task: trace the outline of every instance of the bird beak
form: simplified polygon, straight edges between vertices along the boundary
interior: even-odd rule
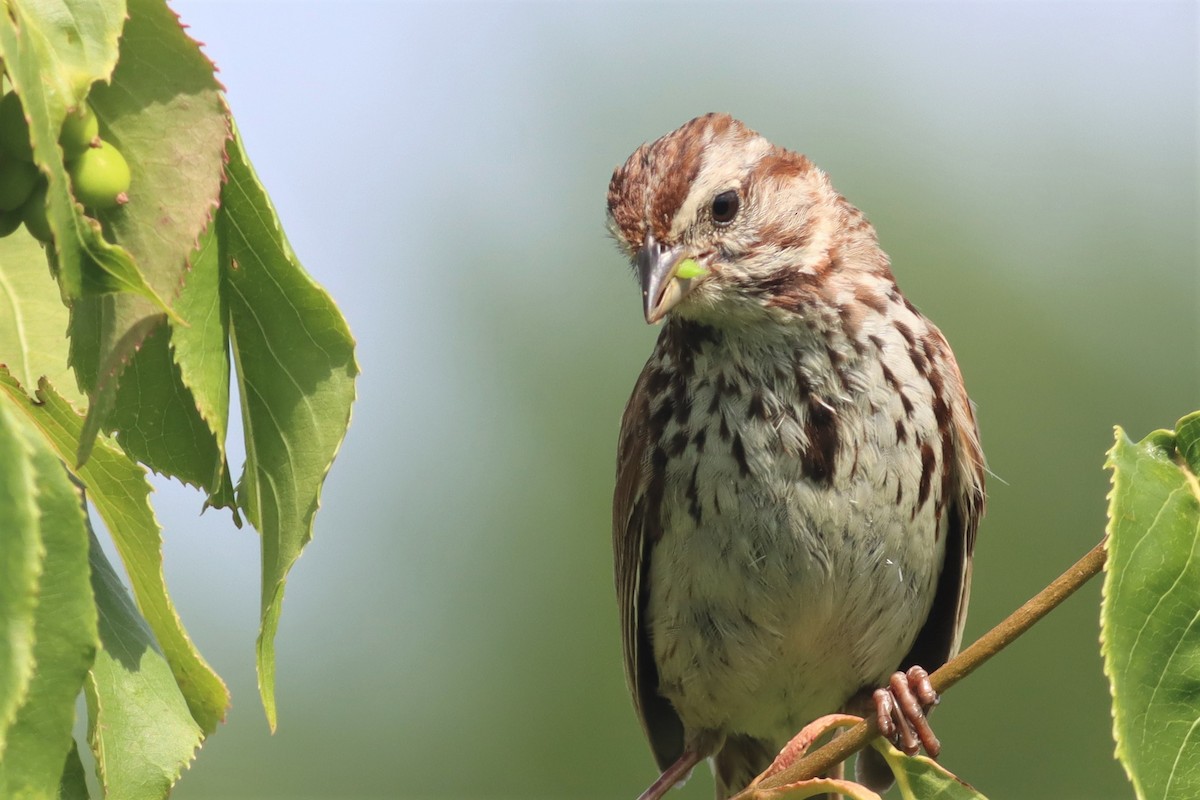
[[[690,260],[683,258],[683,247],[667,248],[656,241],[653,235],[647,234],[643,247],[638,251],[636,259],[637,270],[642,288],[645,318],[648,324],[656,323],[681,301],[703,275],[678,276],[681,264]],[[692,260],[690,273],[698,266]]]

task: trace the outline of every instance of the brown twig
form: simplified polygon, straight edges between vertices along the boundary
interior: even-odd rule
[[[1040,592],[947,663],[929,676],[935,692],[943,693],[1016,639],[1098,573],[1103,567],[1106,556],[1105,541],[1101,541],[1092,550]],[[755,786],[754,790],[766,790],[822,775],[868,744],[878,732],[874,719],[868,718],[820,749],[803,757],[785,769],[763,780]]]

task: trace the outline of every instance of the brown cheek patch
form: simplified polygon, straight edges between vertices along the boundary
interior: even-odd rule
[[[796,313],[801,313],[809,306],[817,302],[822,287],[818,278],[811,273],[803,272],[791,266],[781,268],[757,281],[754,288],[767,298],[768,305]]]
[[[828,304],[836,313],[837,309],[830,295],[830,287],[816,271],[801,270],[797,267],[788,265],[755,280],[750,288],[764,298],[767,306],[778,308],[794,313],[801,314],[823,304]]]

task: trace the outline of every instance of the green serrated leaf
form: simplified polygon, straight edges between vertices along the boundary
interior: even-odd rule
[[[72,470],[88,489],[89,496],[115,543],[126,568],[138,605],[151,627],[197,722],[207,734],[223,719],[229,694],[218,676],[199,655],[185,631],[168,594],[162,570],[160,530],[148,500],[150,489],[144,469],[129,459],[108,437],[99,437],[92,457],[83,467]],[[0,368],[0,393],[16,403],[62,460],[69,462],[78,445],[84,422],[44,381],[38,391],[39,404],[30,403],[17,383]]]
[[[137,350],[151,333],[163,323],[163,316],[144,313],[145,301],[124,295],[107,295],[83,297],[74,302],[71,309],[71,358],[81,385],[88,391],[90,399],[73,464],[83,465],[90,456],[97,436],[110,419],[116,407],[118,380]]]
[[[0,363],[4,363],[28,391],[32,392],[41,377],[45,376],[76,408],[83,408],[86,402],[68,365],[68,342],[66,334],[69,317],[56,289],[40,244],[22,229],[0,240]]]
[[[229,399],[229,372],[227,326],[220,297],[218,249],[210,228],[202,237],[202,245],[193,257],[193,265],[177,305],[183,325],[161,321],[144,340],[121,374],[109,423],[126,452],[155,471],[207,490],[209,506],[230,508],[236,524],[241,525],[224,451]]]
[[[214,225],[205,231],[193,256],[191,270],[176,305],[181,317],[187,322],[187,326],[176,326],[172,333],[172,343],[184,382],[192,391],[201,415],[207,422],[222,450],[228,426],[230,365],[228,336],[229,332],[228,314],[221,292],[221,269],[218,244]]]
[[[1181,419],[1176,423],[1177,447],[1187,465],[1188,471],[1194,475],[1200,474],[1200,412],[1196,412]]]
[[[170,667],[157,645],[149,627],[129,598],[93,535],[90,539],[93,590],[100,613],[100,649],[85,686],[89,715],[89,738],[106,796],[126,800],[163,800],[185,768],[190,764],[205,734],[191,714]]]
[[[96,85],[89,98],[101,122],[101,137],[119,147],[133,175],[128,203],[99,214],[105,228],[135,260],[155,298],[173,299],[178,295],[188,269],[188,261],[217,204],[230,123],[212,65],[182,29],[175,15],[161,0],[129,0],[129,16],[121,42],[121,56],[109,85]],[[72,363],[92,399],[78,461],[85,461],[95,432],[111,429],[120,377],[147,335],[162,323],[166,302],[149,302],[137,294],[126,293],[79,301],[72,310]],[[176,327],[184,328],[191,324],[172,308],[167,313]],[[204,482],[220,487],[211,474]]]
[[[9,731],[27,694],[34,670],[34,637],[36,600],[43,556],[38,531],[38,509],[36,503],[36,470],[33,464],[33,451],[25,436],[25,423],[14,411],[11,404],[0,399],[0,552],[3,556],[0,560],[0,754],[3,753]]]
[[[80,496],[55,453],[26,425],[25,438],[33,454],[38,512],[38,529],[45,555],[35,615],[34,671],[27,696],[8,734],[7,746],[0,758],[0,797],[53,800],[57,797],[65,761],[73,745],[72,730],[75,717],[75,703],[98,646],[97,612],[90,584],[87,531]]]
[[[90,800],[85,771],[78,749],[77,743],[73,739],[64,765],[57,800]]]
[[[120,243],[133,255],[150,285],[165,299],[177,297],[188,267],[188,260],[217,206],[223,172],[225,145],[230,136],[230,122],[213,66],[183,30],[175,13],[161,0],[128,0],[128,17],[121,41],[121,56],[109,84],[96,84],[89,99],[101,122],[101,137],[119,148],[131,168],[132,180],[128,203],[101,214],[102,221]]]
[[[1101,615],[1103,664],[1112,692],[1116,753],[1141,800],[1191,799],[1200,796],[1200,601],[1200,480],[1175,445],[1195,446],[1195,415],[1183,419],[1177,432],[1157,431],[1135,444],[1119,428],[1106,464],[1112,471],[1112,488],[1109,499],[1108,549]]]
[[[280,613],[286,576],[311,535],[321,487],[345,434],[355,393],[354,378],[357,374],[353,338],[333,301],[303,270],[282,233],[271,203],[249,164],[237,134],[229,149],[229,178],[223,192],[217,232],[222,245],[223,287],[228,303],[232,346],[241,395],[247,462],[239,487],[239,504],[263,539],[262,623],[257,647],[260,690],[270,726],[275,728],[274,679],[274,637]]]
[[[79,757],[79,747],[73,739],[71,745],[71,751],[67,753],[66,763],[62,768],[62,779],[59,785],[59,791],[58,800],[91,800],[88,791],[88,779],[83,768],[83,759]]]
[[[180,371],[171,356],[168,340],[173,331],[164,323],[146,338],[121,377],[111,420],[123,448],[134,458],[158,472],[205,489],[213,496],[224,488],[226,495],[232,494],[232,485],[222,454],[210,430],[200,415],[193,395],[183,383]]]
[[[883,755],[894,775],[897,788],[905,800],[986,800],[985,796],[976,789],[963,781],[940,764],[925,756],[907,756],[882,738],[876,738],[871,745]]]
[[[53,261],[63,294],[69,300],[91,293],[126,291],[141,294],[161,310],[168,308],[143,276],[126,250],[104,239],[99,223],[85,215],[72,196],[58,136],[68,110],[82,104],[92,82],[108,79],[116,59],[116,46],[127,11],[123,0],[61,0],[57,2],[8,3],[6,15],[0,15],[0,49],[10,81],[21,100],[28,121],[35,163],[48,180],[47,217],[54,236]]]
[[[42,40],[54,57],[44,81],[54,84],[56,92],[68,97],[87,89],[93,82],[106,78],[112,71],[117,59],[118,42],[125,13],[125,3],[121,0],[38,0],[38,2],[10,2],[6,4],[16,23],[31,28],[30,35]]]
[[[193,256],[191,270],[176,304],[177,310],[188,325],[173,325],[171,338],[173,354],[183,383],[192,394],[196,409],[211,433],[219,454],[221,473],[216,493],[210,488],[208,504],[219,508],[228,507],[234,512],[234,522],[240,527],[224,446],[228,427],[230,383],[229,330],[228,314],[221,290],[221,265],[215,223],[205,231]]]

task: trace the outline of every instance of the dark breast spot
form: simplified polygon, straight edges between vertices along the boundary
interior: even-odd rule
[[[798,364],[797,365],[794,374],[799,400],[806,401],[810,398],[812,391],[812,384],[805,370]]]
[[[808,413],[805,432],[808,440],[808,447],[801,455],[803,471],[806,477],[820,484],[830,484],[833,480],[839,443],[839,432],[835,416],[831,409],[818,399],[812,398],[808,405]]]
[[[748,409],[748,413],[750,417],[760,419],[764,421],[768,419],[768,416],[762,392],[761,390],[755,389],[751,394]]]
[[[895,328],[901,335],[904,338],[910,349],[916,348],[916,338],[910,327],[904,322],[898,320],[893,323]]]
[[[881,364],[882,375],[886,383],[894,389],[899,390],[901,386],[900,382],[890,368],[885,364]]]
[[[928,375],[930,367],[930,362],[922,350],[916,347],[909,347],[909,354],[913,364],[918,373],[922,375]]]
[[[677,423],[682,426],[687,424],[690,416],[691,406],[691,397],[686,391],[686,387],[681,384],[680,389],[682,390],[676,392],[674,400],[675,411],[674,416]]]
[[[742,393],[742,386],[740,382],[723,372],[717,377],[716,389],[717,394],[725,397],[734,398],[740,397]]]
[[[649,421],[649,433],[651,440],[656,442],[661,441],[668,423],[674,414],[674,404],[671,398],[668,396],[662,399],[657,409],[651,415]]]
[[[918,500],[916,508],[923,506],[928,499],[931,487],[936,460],[933,450],[927,442],[922,442],[920,450],[921,456],[921,473],[918,491]]]
[[[921,340],[922,349],[927,358],[933,362],[940,353],[940,344],[933,335],[928,335]]]
[[[691,516],[698,525],[702,518],[702,508],[699,500],[698,479],[698,475],[699,463],[693,467],[686,493],[686,498],[688,502],[688,509]]]
[[[648,372],[646,386],[647,391],[651,397],[655,397],[665,391],[670,384],[671,380],[670,374],[667,370],[660,368],[654,368]]]
[[[719,627],[712,613],[708,608],[700,607],[693,612],[693,620],[694,626],[701,636],[709,642],[711,646],[716,646],[720,641]]]
[[[927,377],[931,389],[932,399],[932,408],[939,433],[944,439],[949,436],[951,424],[951,410],[946,399],[945,388],[941,375],[938,371],[934,370]]]
[[[751,471],[748,462],[743,442],[740,433],[734,434],[731,451],[734,458],[738,465],[740,473],[742,477],[749,477]]]
[[[861,304],[872,309],[878,314],[882,314],[886,312],[888,303],[886,298],[873,287],[867,284],[858,284],[854,291],[856,300]]]

